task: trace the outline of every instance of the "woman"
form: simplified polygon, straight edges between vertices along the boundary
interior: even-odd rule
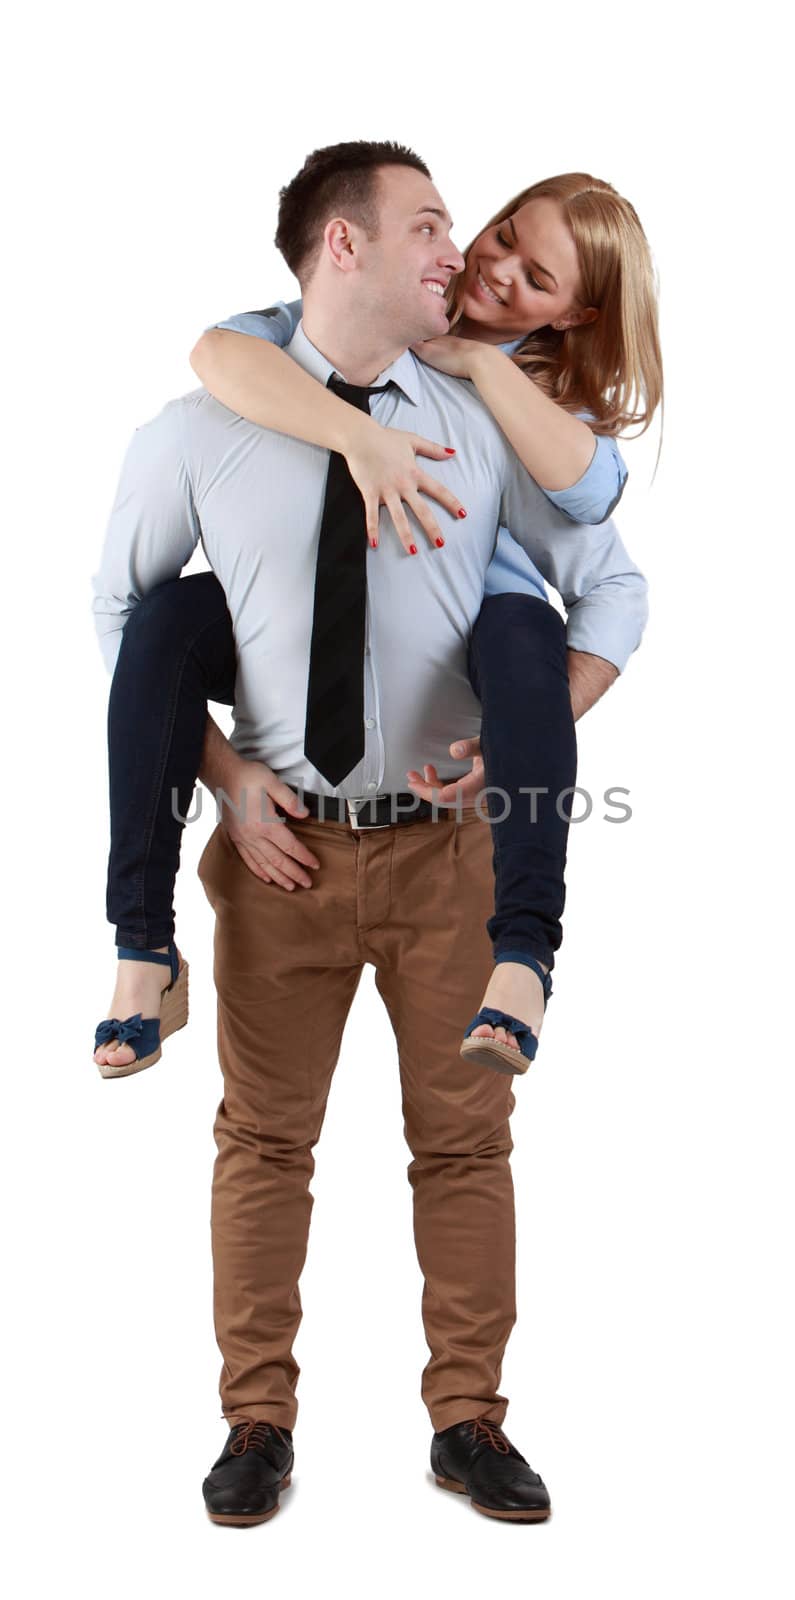
[[[611,186],[579,173],[535,184],[503,208],[471,245],[451,297],[451,334],[416,349],[422,360],[474,383],[525,466],[551,500],[576,522],[604,521],[620,496],[627,473],[614,439],[631,426],[648,427],[663,393],[655,293],[648,245],[634,210]],[[561,930],[568,817],[555,801],[575,783],[576,752],[563,627],[530,560],[502,528],[486,581],[484,603],[471,637],[470,676],[483,707],[482,754],[462,788],[472,794],[486,782],[512,797],[507,818],[491,794],[497,907],[488,927],[495,949],[495,970],[481,1009],[466,1033],[462,1053],[499,1071],[522,1072],[535,1053]],[[166,584],[136,607],[126,625],[110,706],[112,840],[107,914],[118,923],[119,975],[110,1020],[99,1026],[95,1058],[104,1075],[125,1075],[157,1059],[160,1039],[186,1019],[169,907],[181,831],[169,805],[172,752],[183,735],[180,799],[195,781],[208,699],[233,700],[235,648],[223,592],[211,573]],[[365,501],[368,538],[377,545],[379,505],[385,505],[407,552],[416,552],[406,506],[435,547],[444,544],[428,498],[465,515],[440,482],[419,470],[417,456],[444,459],[445,446],[382,427],[323,388],[281,351],[301,314],[300,303],[240,318],[203,336],[192,355],[193,366],[211,394],[249,420],[342,452]],[[115,727],[114,700],[120,673],[134,683],[144,715],[165,697],[173,715],[161,719],[151,770],[140,762],[140,743]],[[286,859],[277,849],[266,859],[245,858],[257,874],[288,889],[307,882],[316,859],[299,843]],[[264,788],[289,814],[301,815],[291,791],[258,763]],[[532,822],[518,803],[520,790],[542,781],[548,792]],[[156,1016],[161,979],[148,965],[159,960],[171,968],[159,1036]],[[427,796],[439,781],[434,769],[406,774],[414,793]],[[142,777],[147,794],[157,793],[146,831],[133,794]],[[157,912],[146,916],[145,894],[157,899]],[[439,798],[454,804],[454,785]],[[119,1024],[136,1001],[141,1010]],[[136,749],[137,773],[125,752]]]

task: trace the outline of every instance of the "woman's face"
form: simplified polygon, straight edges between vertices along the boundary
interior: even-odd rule
[[[581,288],[576,247],[558,202],[546,197],[527,201],[510,218],[485,230],[470,247],[459,287],[459,304],[472,336],[491,343],[506,342],[550,324],[563,329],[596,319],[597,311],[576,304]]]

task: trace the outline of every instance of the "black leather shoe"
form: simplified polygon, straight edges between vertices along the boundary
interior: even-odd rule
[[[291,1431],[263,1421],[249,1421],[233,1426],[221,1454],[203,1483],[203,1493],[208,1515],[214,1522],[235,1526],[247,1526],[263,1522],[273,1516],[279,1508],[280,1490],[289,1486],[294,1460]]]
[[[431,1447],[431,1466],[438,1486],[469,1496],[475,1509],[490,1517],[527,1522],[546,1520],[551,1512],[550,1497],[543,1481],[506,1437],[501,1427],[483,1418],[476,1418],[455,1425],[434,1434]]]

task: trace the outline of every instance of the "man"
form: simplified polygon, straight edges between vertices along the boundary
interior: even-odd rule
[[[408,557],[394,539],[367,557],[366,610],[347,567],[331,564],[331,596],[320,591],[326,541],[353,515],[337,456],[246,423],[200,390],[175,402],[135,437],[108,539],[134,593],[180,573],[200,536],[233,616],[239,661],[232,744],[209,723],[202,778],[235,799],[245,792],[250,758],[263,760],[304,793],[312,814],[295,829],[320,864],[310,893],[282,894],[251,871],[224,826],[217,827],[203,853],[199,874],[216,915],[216,979],[224,1095],[216,1119],[212,1217],[216,1333],[224,1359],[220,1395],[231,1433],[203,1488],[210,1518],[240,1526],[272,1516],[292,1470],[298,1369],[293,1354],[312,1201],[309,1184],[342,1032],[364,963],[371,962],[396,1035],[418,1255],[425,1282],[423,1316],[430,1356],[421,1386],[434,1429],[431,1460],[438,1483],[469,1494],[477,1508],[496,1517],[532,1522],[550,1514],[548,1490],[501,1430],[508,1400],[498,1392],[504,1351],[515,1316],[510,1077],[467,1067],[458,1054],[463,1022],[477,1007],[492,965],[485,925],[493,900],[490,832],[477,814],[405,812],[404,774],[425,764],[456,778],[466,764],[448,759],[449,739],[478,734],[479,707],[467,678],[466,647],[500,523],[505,523],[570,605],[569,643],[579,643],[571,613],[587,594],[582,665],[571,668],[572,689],[584,710],[615,678],[610,639],[627,628],[609,588],[591,575],[632,568],[613,526],[577,528],[551,506],[522,468],[472,389],[416,362],[408,345],[447,330],[443,291],[464,262],[450,240],[450,219],[422,161],[401,146],[358,143],[316,152],[281,196],[277,241],[301,284],[305,314],[287,353],[313,377],[347,384],[346,395],[385,425],[457,442],[443,480],[468,508],[449,561]],[[643,628],[642,578],[638,577],[629,630]],[[262,832],[250,821],[234,825],[238,846]],[[384,796],[365,818],[358,806]]]

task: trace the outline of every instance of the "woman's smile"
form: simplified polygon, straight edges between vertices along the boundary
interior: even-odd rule
[[[488,285],[479,269],[476,271],[475,284],[475,291],[480,297],[488,303],[501,305],[505,303],[501,296]]]

